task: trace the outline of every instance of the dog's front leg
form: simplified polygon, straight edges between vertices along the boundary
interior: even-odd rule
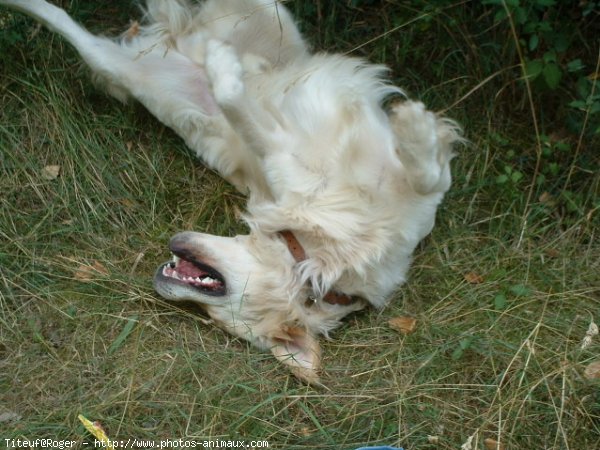
[[[273,130],[277,124],[275,118],[259,105],[255,99],[247,95],[244,80],[244,68],[241,61],[233,47],[221,41],[212,39],[207,43],[206,60],[206,69],[208,77],[211,83],[214,97],[218,105],[231,126],[257,156],[262,157],[268,147],[268,138],[269,130]]]
[[[408,181],[413,190],[421,195],[446,192],[449,188],[451,183],[450,162],[453,156],[452,147],[454,143],[462,141],[459,126],[451,120],[438,117],[433,113],[425,109],[424,105],[419,102],[407,101],[393,106],[389,118],[397,140],[397,146],[396,150],[399,158],[405,167]]]

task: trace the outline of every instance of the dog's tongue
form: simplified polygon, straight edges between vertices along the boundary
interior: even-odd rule
[[[207,274],[190,262],[182,259],[178,263],[175,270],[181,276],[196,278],[197,277],[201,277]]]

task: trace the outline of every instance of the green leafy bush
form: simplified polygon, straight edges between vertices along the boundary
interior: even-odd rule
[[[600,92],[595,87],[598,76],[598,66],[592,61],[585,62],[582,55],[594,42],[587,39],[598,31],[597,18],[600,2],[595,1],[519,0],[482,0],[481,4],[495,9],[494,23],[509,23],[515,30],[519,52],[523,57],[524,71],[532,87],[539,92],[549,91],[554,95],[561,95],[563,102],[562,107],[566,106],[571,109],[567,124],[574,132],[585,132],[586,120],[593,124],[590,130],[592,134],[600,135],[600,125],[598,121],[600,110]]]

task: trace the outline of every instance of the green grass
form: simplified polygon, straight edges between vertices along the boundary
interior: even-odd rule
[[[112,439],[225,439],[266,440],[275,449],[347,449],[383,443],[414,449],[458,449],[473,435],[472,448],[484,448],[484,438],[501,441],[507,449],[591,449],[600,447],[600,398],[598,381],[583,377],[585,366],[598,359],[600,338],[583,351],[580,346],[591,321],[600,321],[600,284],[598,139],[584,135],[578,158],[557,151],[544,158],[536,175],[536,138],[525,92],[498,54],[472,43],[485,38],[464,25],[471,10],[458,3],[422,19],[423,10],[399,6],[397,2],[375,2],[362,10],[348,7],[349,2],[291,4],[314,47],[350,51],[393,66],[393,78],[413,96],[423,98],[436,110],[456,104],[448,113],[463,123],[471,143],[454,162],[455,184],[441,207],[435,232],[419,247],[409,280],[388,309],[356,314],[323,345],[323,390],[302,385],[271,357],[213,327],[196,309],[163,303],[152,290],[151,279],[156,266],[169,256],[165,246],[172,233],[189,228],[230,236],[245,230],[235,215],[244,198],[188,154],[182,141],[136,104],[122,106],[92,85],[75,52],[60,39],[23,18],[0,9],[0,172],[0,413],[14,413],[0,424],[0,438],[50,438],[90,442],[77,414],[100,421]],[[119,29],[113,18],[120,8],[117,2],[100,5],[74,1],[76,15],[95,31]],[[539,118],[540,131],[575,148],[580,136]],[[413,315],[419,321],[415,332],[403,337],[386,325],[390,317]],[[532,188],[530,183],[552,163],[559,163],[560,171]],[[41,172],[47,165],[60,165],[59,178],[45,179]],[[523,178],[499,183],[507,168],[521,173]],[[505,74],[482,86],[481,81],[496,71]],[[475,285],[464,280],[472,272],[482,278]],[[567,197],[562,188],[572,168]],[[125,27],[129,16],[123,12],[119,23]]]

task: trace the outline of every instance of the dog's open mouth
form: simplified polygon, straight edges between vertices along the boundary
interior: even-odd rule
[[[219,271],[208,265],[194,259],[187,259],[182,255],[174,253],[173,260],[164,264],[159,271],[160,275],[172,282],[189,286],[201,291],[204,295],[219,296],[225,295],[226,287],[224,277]]]

